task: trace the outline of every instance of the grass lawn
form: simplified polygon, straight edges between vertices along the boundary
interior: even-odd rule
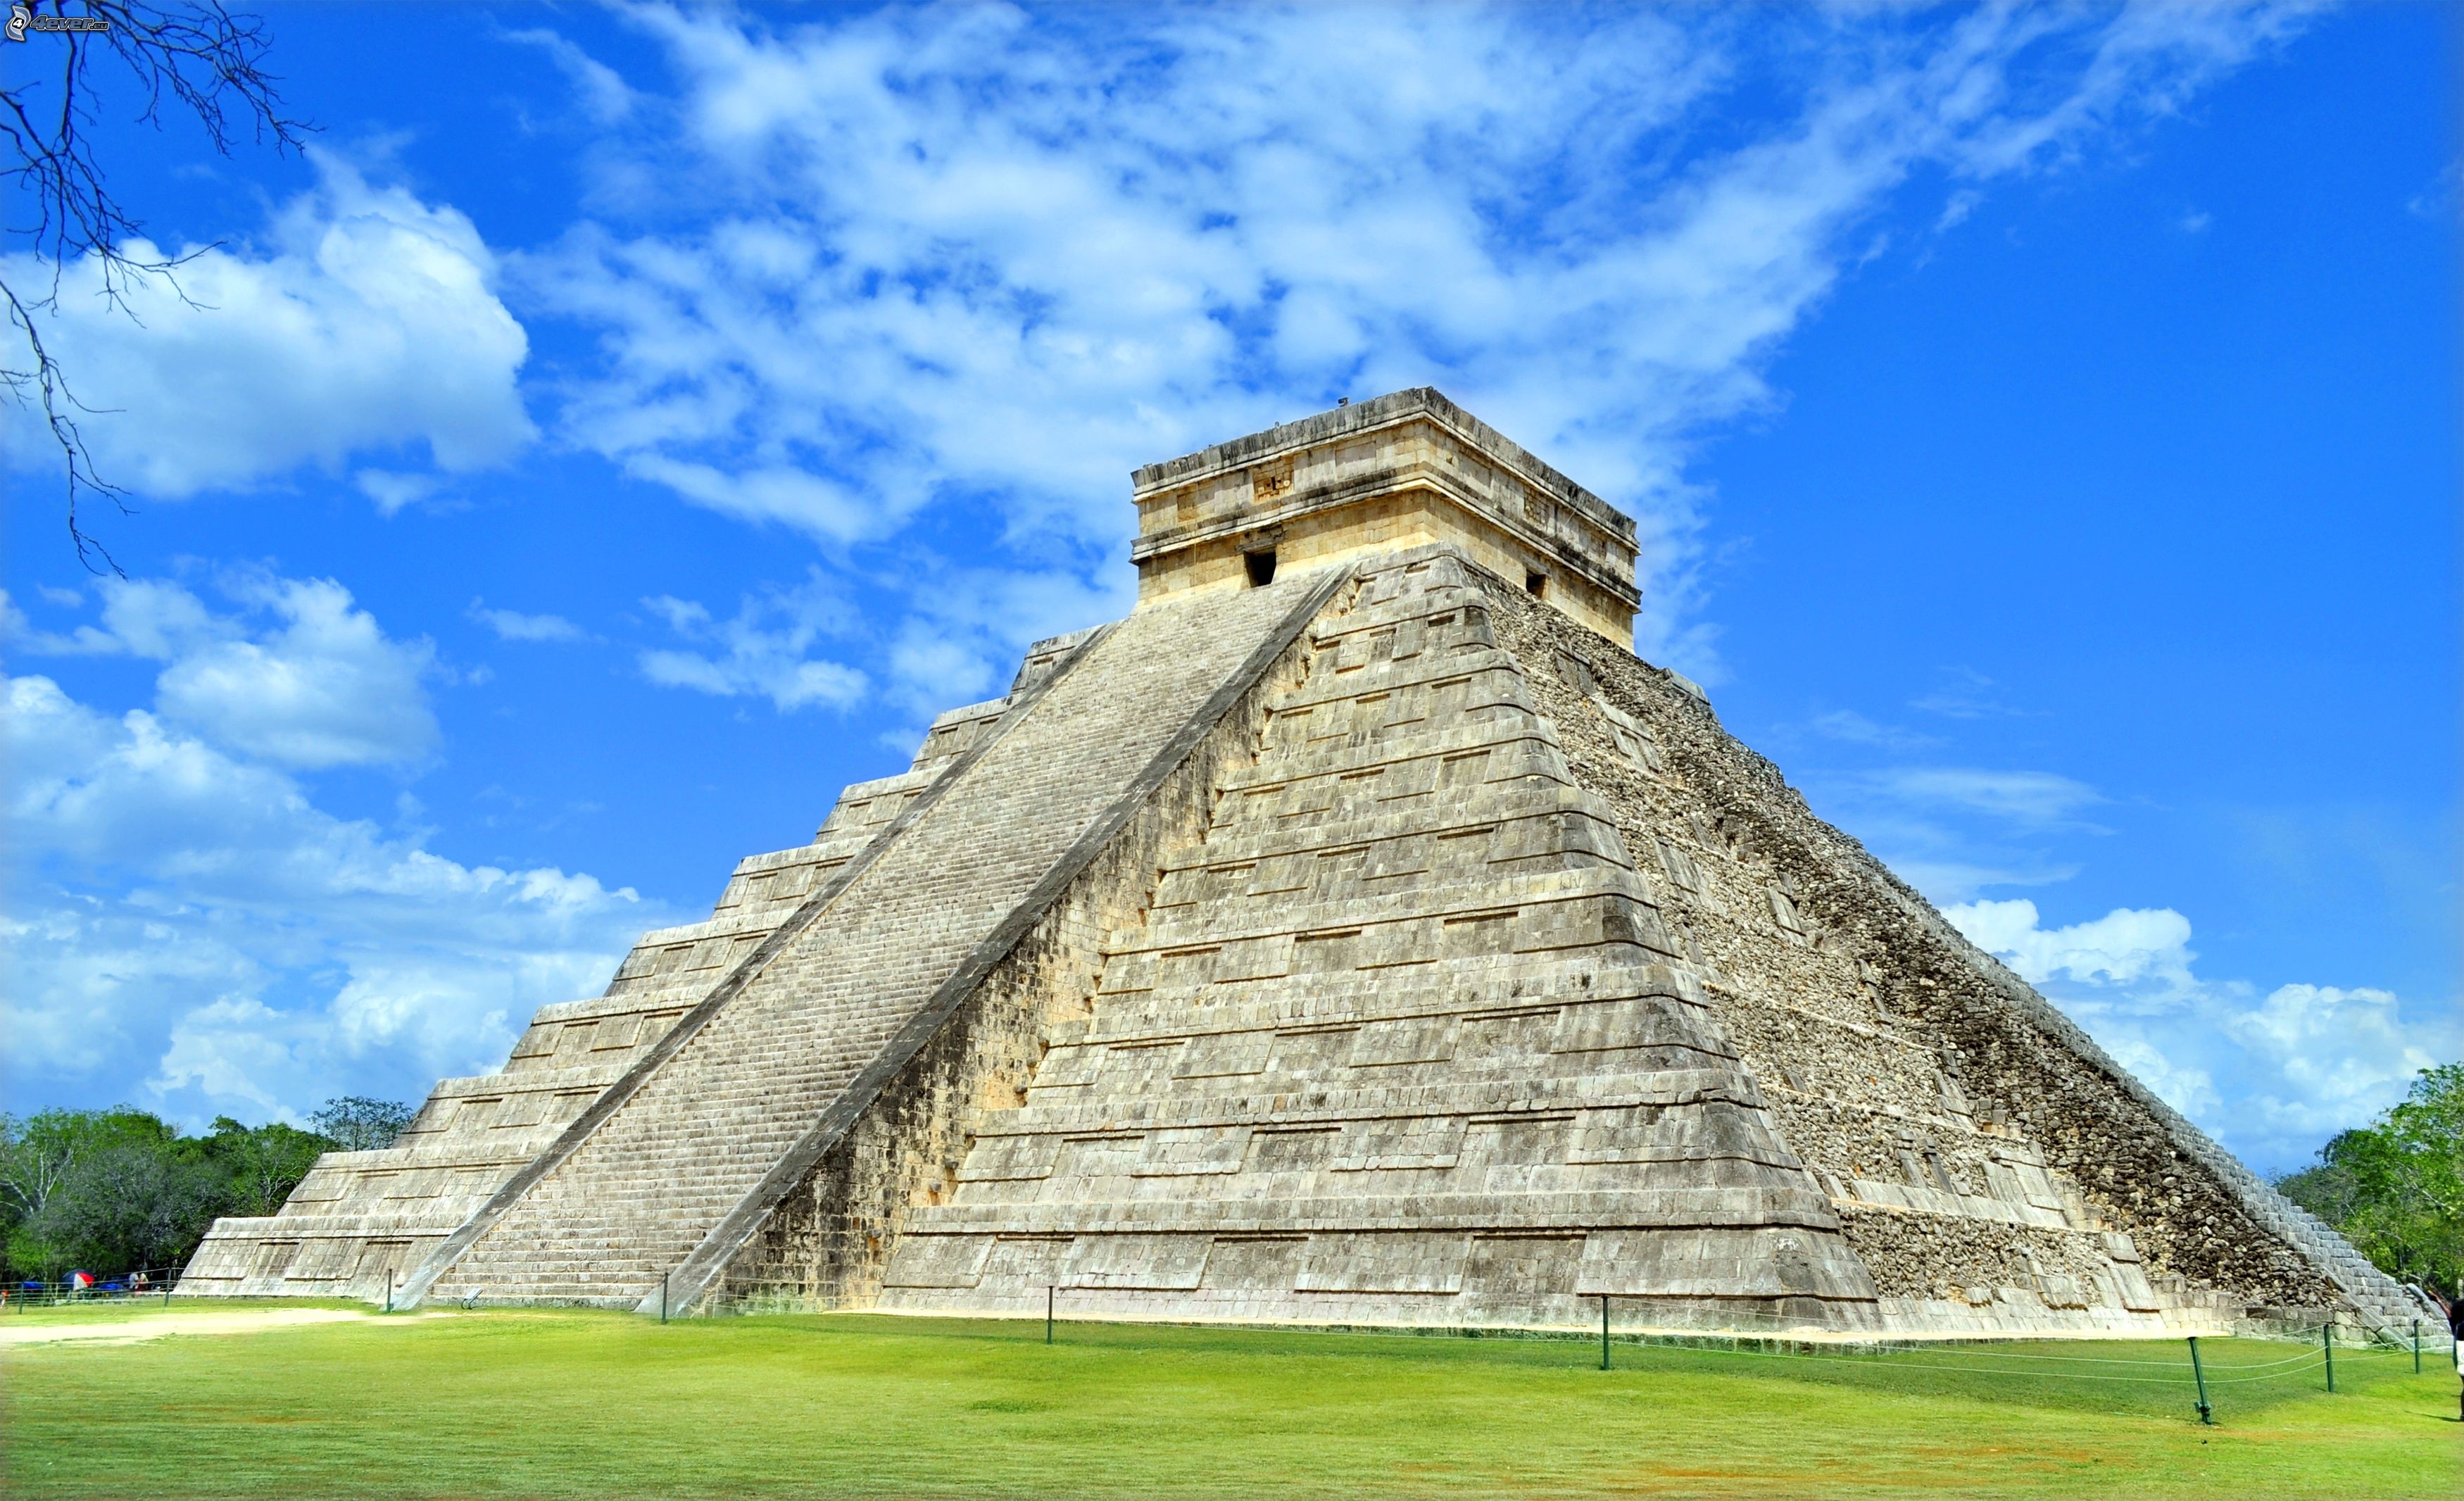
[[[1567,1341],[1066,1324],[1048,1349],[1040,1324],[835,1315],[655,1322],[614,1313],[492,1312],[411,1316],[114,1343],[16,1344],[6,1353],[7,1489],[11,1496],[1481,1495],[2446,1497],[2464,1492],[2455,1377],[2439,1357],[2416,1379],[2408,1356],[2339,1351],[2337,1396],[2283,1344],[2204,1340],[2219,1426],[2197,1425],[2182,1344],[2050,1344],[1876,1357],[1760,1355],[1619,1343],[1605,1374],[1595,1346]],[[2160,1378],[2157,1383],[2052,1379],[2056,1371]],[[2052,1365],[2013,1356],[2091,1358]]]

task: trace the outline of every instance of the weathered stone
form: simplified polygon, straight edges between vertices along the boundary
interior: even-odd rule
[[[1723,731],[1699,687],[1630,653],[1632,522],[1433,392],[1413,390],[1139,471],[1141,605],[1127,621],[1036,645],[1005,697],[941,716],[908,773],[848,787],[812,846],[743,861],[709,922],[647,935],[600,1000],[543,1009],[500,1075],[444,1082],[397,1148],[326,1158],[276,1217],[219,1223],[182,1281],[184,1291],[336,1293],[688,1308],[728,1304],[1040,1313],[1052,1296],[1075,1315],[1428,1324],[1588,1323],[1601,1296],[1627,1324],[1817,1331],[2155,1333],[2272,1309],[2335,1309],[2364,1324],[2413,1317],[2408,1295],[2162,1104]]]

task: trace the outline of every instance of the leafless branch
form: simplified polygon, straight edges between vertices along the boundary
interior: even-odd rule
[[[32,32],[23,42],[0,42],[12,55],[0,92],[0,175],[11,188],[6,248],[30,251],[49,267],[49,286],[35,297],[0,275],[13,342],[0,380],[11,397],[39,413],[60,453],[69,534],[80,562],[96,571],[119,566],[80,521],[80,502],[99,498],[126,513],[126,492],[99,474],[77,425],[77,415],[96,411],[78,401],[39,323],[55,312],[63,276],[74,263],[92,268],[107,306],[134,319],[127,296],[140,282],[159,282],[181,296],[177,269],[195,254],[164,256],[143,240],[143,223],[113,191],[90,129],[101,96],[94,70],[107,57],[126,68],[101,70],[115,90],[133,90],[137,120],[163,128],[165,102],[197,121],[216,153],[228,156],[242,137],[294,150],[313,127],[284,114],[275,77],[262,67],[271,41],[261,17],[232,11],[220,0],[179,0],[162,5],[134,0],[32,0],[34,15],[99,19],[104,31]]]

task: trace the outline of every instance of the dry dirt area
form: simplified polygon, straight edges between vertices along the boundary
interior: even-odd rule
[[[0,1322],[0,1347],[78,1340],[143,1340],[177,1335],[246,1333],[269,1328],[350,1321],[409,1322],[406,1320],[385,1320],[370,1313],[333,1309],[251,1309],[222,1311],[170,1312],[149,1315],[85,1322],[39,1323],[20,1328]]]

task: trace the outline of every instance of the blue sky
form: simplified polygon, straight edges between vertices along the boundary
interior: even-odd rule
[[[289,101],[322,128],[305,156],[207,154],[191,131],[105,123],[122,186],[163,247],[208,250],[134,320],[97,309],[76,266],[46,330],[93,407],[96,452],[137,506],[99,524],[127,579],[87,575],[65,544],[48,456],[18,415],[7,432],[9,1105],[133,1103],[184,1118],[296,1116],[342,1091],[416,1097],[437,1074],[489,1069],[536,1004],[595,992],[636,931],[704,913],[737,856],[805,841],[844,782],[898,769],[934,711],[998,692],[1022,643],[1127,609],[1128,469],[1352,397],[1432,383],[1641,519],[1640,651],[1705,680],[1728,725],[2192,1116],[2269,1171],[2389,1103],[2415,1068],[2458,1055],[2457,36],[2441,7],[2167,6],[2116,10],[1248,8],[734,10],[268,6]]]

